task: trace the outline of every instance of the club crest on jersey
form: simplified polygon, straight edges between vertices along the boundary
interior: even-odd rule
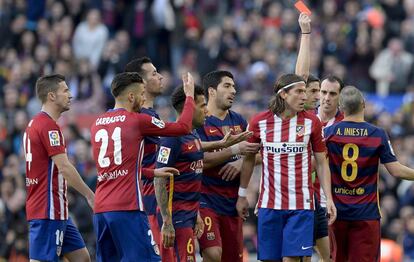
[[[207,240],[211,240],[209,241],[215,240],[215,236],[214,232],[207,232]]]
[[[60,141],[59,132],[56,130],[51,130],[53,131],[49,131],[48,134],[51,147],[52,146],[60,146]]]
[[[164,120],[163,122],[162,120],[155,118],[157,117],[152,117],[152,121],[151,119],[152,124],[153,124],[158,127],[160,128],[164,128],[165,126]]]
[[[303,125],[297,125],[296,128],[296,132],[298,137],[302,137],[305,133],[305,129]]]
[[[238,134],[242,132],[241,126],[240,125],[236,125],[235,127],[234,125],[234,131],[237,135]]]
[[[57,246],[56,253],[59,258],[60,254],[61,256],[62,246]]]
[[[167,147],[161,146],[159,152],[157,160],[157,162],[165,164],[169,163],[168,162],[171,150],[172,149]]]

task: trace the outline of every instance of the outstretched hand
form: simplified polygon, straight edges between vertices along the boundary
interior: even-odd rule
[[[182,77],[184,93],[187,95],[185,96],[190,96],[194,98],[194,92],[195,86],[193,76],[188,72],[183,74],[182,73]]]
[[[253,134],[253,132],[249,131],[245,131],[239,134],[233,135],[229,132],[226,134],[222,140],[224,147],[229,147],[233,145],[241,142],[246,140],[252,136]]]

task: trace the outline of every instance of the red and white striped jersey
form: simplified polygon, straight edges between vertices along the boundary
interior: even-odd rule
[[[110,110],[97,118],[91,129],[91,140],[93,155],[97,170],[97,185],[95,195],[95,201],[94,212],[99,213],[113,211],[130,211],[135,210],[144,211],[142,196],[141,174],[142,170],[142,161],[144,150],[144,136],[179,136],[189,134],[192,129],[192,120],[194,108],[194,101],[191,97],[187,97],[181,117],[176,123],[165,123],[155,117],[140,113],[130,112],[122,108]]]
[[[248,142],[260,142],[264,145],[261,150],[262,158],[262,174],[258,205],[259,208],[268,208],[280,210],[289,210],[314,209],[313,198],[313,190],[311,176],[311,152],[323,152],[327,150],[322,135],[322,127],[318,118],[313,114],[305,112],[299,112],[294,118],[283,120],[269,110],[256,115],[250,122],[248,130],[253,131],[253,135]]]
[[[326,207],[326,196],[320,183],[320,182],[317,175],[315,178],[314,186],[315,194],[319,202],[322,207]],[[328,127],[336,123],[341,121],[344,117],[343,113],[338,110],[334,117],[333,117],[326,122],[321,121],[323,128]],[[319,108],[315,110],[316,115],[320,120],[320,108]]]
[[[55,155],[66,153],[66,148],[64,139],[59,126],[46,112],[39,112],[29,123],[23,137],[23,144],[26,161],[26,185],[27,195],[26,206],[27,220],[39,219],[64,220],[68,220],[67,183],[63,176],[51,158]]]

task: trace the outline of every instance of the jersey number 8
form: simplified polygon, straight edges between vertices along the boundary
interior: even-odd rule
[[[348,143],[343,147],[342,154],[344,161],[342,162],[341,169],[341,175],[344,181],[351,182],[355,180],[357,176],[358,170],[358,166],[356,162],[357,159],[359,155],[359,148],[356,144],[350,143]],[[351,173],[349,176],[347,171],[348,165],[351,165]],[[352,149],[352,153],[350,156],[349,153],[350,149]]]

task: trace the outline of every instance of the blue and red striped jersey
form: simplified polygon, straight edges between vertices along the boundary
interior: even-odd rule
[[[240,176],[231,181],[224,181],[219,174],[220,169],[226,164],[237,160],[242,157],[238,155],[231,158],[227,162],[210,169],[204,170],[202,181],[201,200],[200,204],[202,208],[210,208],[222,215],[237,216],[237,212],[235,208],[238,196],[238,190],[240,182]],[[239,114],[230,110],[227,115],[224,120],[223,120],[211,115],[206,117],[205,123],[203,127],[196,129],[202,141],[217,141],[222,139],[226,133],[238,134],[246,130],[247,126],[246,120]]]
[[[155,194],[153,182],[153,175],[144,169],[154,170],[156,158],[160,136],[149,136],[144,138],[144,154],[143,158],[142,165],[143,170],[141,179],[143,187],[142,191],[144,207],[147,215],[156,215],[156,210],[157,204]],[[153,108],[142,108],[141,113],[149,115],[158,119],[160,119],[159,115],[156,112]]]
[[[156,168],[169,167],[174,167],[178,169],[180,173],[180,175],[174,177],[173,205],[172,206],[172,219],[174,227],[194,227],[199,208],[201,183],[203,168],[203,153],[199,136],[194,130],[191,134],[179,137],[161,138],[160,145],[156,162]],[[169,190],[169,183],[167,187]]]
[[[388,136],[384,130],[366,122],[358,122],[342,121],[324,129],[324,133],[328,150],[332,184],[333,199],[337,209],[337,220],[371,220],[380,218],[378,187],[378,175],[379,161],[384,164],[397,161],[391,146]]]

